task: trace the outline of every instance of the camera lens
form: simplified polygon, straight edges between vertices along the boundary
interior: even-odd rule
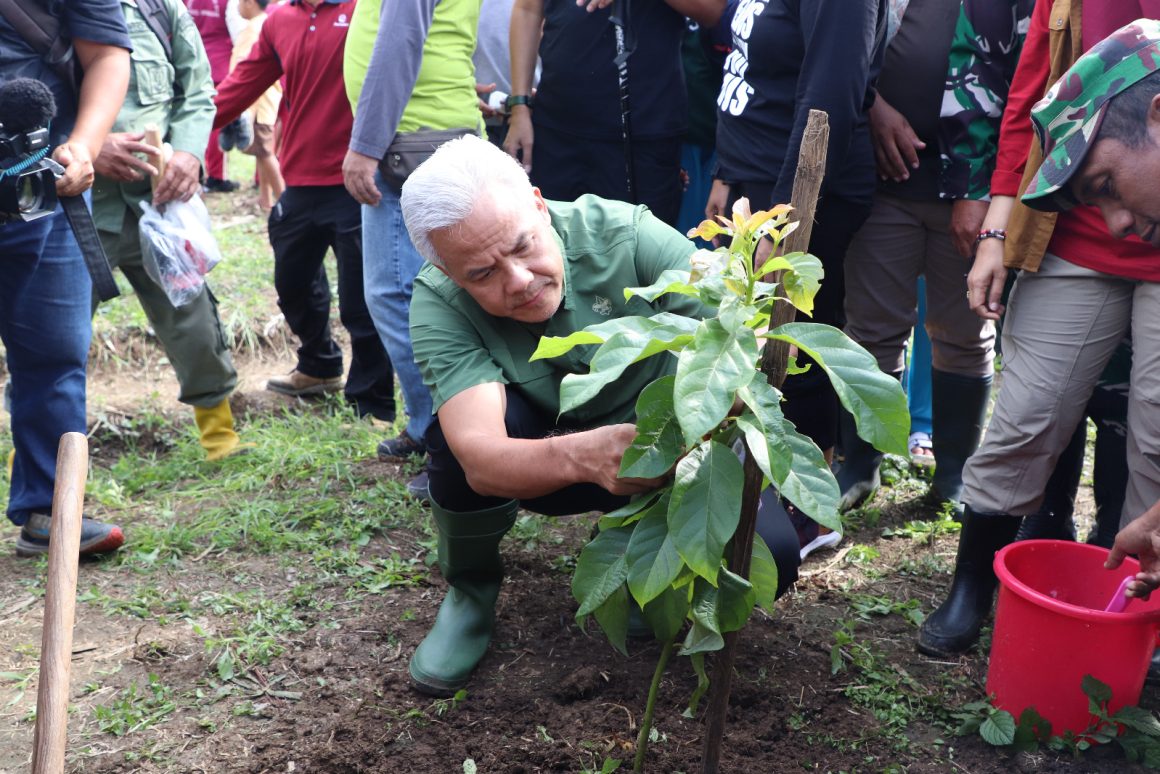
[[[43,198],[40,175],[35,174],[29,174],[18,179],[19,191],[17,205],[21,213],[29,213],[41,209]]]

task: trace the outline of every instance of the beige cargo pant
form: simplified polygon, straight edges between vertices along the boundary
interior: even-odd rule
[[[1051,472],[1081,418],[1096,382],[1123,336],[1131,329],[1134,350],[1129,398],[1127,450],[1129,481],[1121,523],[1126,524],[1160,500],[1160,283],[1141,282],[1092,271],[1047,254],[1038,272],[1024,272],[1014,284],[1003,328],[1001,385],[993,414],[980,449],[966,462],[963,499],[975,512],[1025,515],[1038,510]]]

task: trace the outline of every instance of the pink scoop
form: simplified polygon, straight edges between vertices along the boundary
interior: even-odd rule
[[[1123,580],[1115,592],[1105,609],[1105,612],[1114,613],[1119,613],[1124,611],[1128,605],[1134,598],[1126,596],[1126,591],[1129,584],[1135,576],[1127,576]]]

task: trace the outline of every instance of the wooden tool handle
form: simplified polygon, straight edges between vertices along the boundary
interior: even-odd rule
[[[64,770],[74,617],[84,493],[88,469],[88,444],[85,434],[70,432],[62,436],[59,444],[49,541],[48,566],[32,770],[33,774],[60,774]]]
[[[166,162],[165,159],[163,136],[159,128],[154,124],[148,124],[144,130],[144,141],[148,144],[160,149],[157,155],[151,160],[158,171],[158,175],[151,177],[151,184],[153,188],[156,188],[157,183],[164,174]]]

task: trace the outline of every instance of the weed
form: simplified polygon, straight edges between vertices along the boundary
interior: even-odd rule
[[[124,689],[109,703],[95,707],[94,716],[100,731],[118,736],[122,736],[157,725],[175,711],[176,705],[172,698],[172,690],[161,682],[157,675],[150,673],[143,688],[136,681]]]

